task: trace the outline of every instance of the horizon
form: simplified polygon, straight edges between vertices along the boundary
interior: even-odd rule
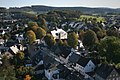
[[[1,7],[8,8],[6,9],[12,8],[16,8],[29,7],[36,6],[40,6],[53,7],[77,7],[90,8],[106,8],[110,9],[108,8],[113,9],[120,9],[120,7],[114,7],[102,6],[59,6],[47,5],[41,5],[37,4],[35,5],[27,5],[23,6],[25,5],[21,6],[12,6],[8,7],[4,6],[0,6]]]
[[[90,1],[86,0],[82,1],[83,0],[69,0],[71,1],[65,0],[67,1],[61,0],[62,1],[52,0],[53,1],[49,0],[26,0],[24,1],[20,0],[22,1],[18,0],[1,0],[0,7],[4,7],[8,8],[13,7],[23,7],[27,6],[40,5],[46,6],[57,7],[83,7],[98,8],[112,8],[117,9],[115,8],[120,8],[120,1],[118,0],[108,0],[110,1],[106,0],[96,0],[98,1],[94,0],[88,0]],[[60,3],[61,2],[63,3]]]

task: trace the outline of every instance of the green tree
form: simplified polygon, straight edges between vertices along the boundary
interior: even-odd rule
[[[38,26],[39,25],[35,22],[32,22],[32,21],[28,23],[28,27],[31,28],[34,26]]]
[[[37,27],[36,35],[38,39],[40,39],[44,37],[46,35],[46,31],[40,27],[38,29]]]
[[[47,34],[44,39],[45,39],[46,44],[50,47],[54,45],[55,45],[56,41],[55,40],[51,34]]]
[[[0,72],[1,70],[0,75],[0,79],[3,80],[16,80],[15,73],[14,66],[10,65],[9,60],[7,57],[8,56],[4,56],[2,60],[3,63],[1,67],[0,65]]]
[[[82,40],[83,40],[83,36],[85,32],[82,30],[80,30],[79,33],[79,39]]]
[[[120,34],[118,30],[114,30],[110,29],[111,30],[107,30],[106,32],[108,36],[112,36],[119,37],[120,39]]]
[[[58,41],[58,45],[61,46],[63,45],[63,41],[61,39]]]
[[[106,57],[107,61],[110,62],[119,63],[120,61],[120,39],[116,37],[112,36],[107,36],[109,37],[106,37],[100,41],[99,49],[98,49],[101,56]]]
[[[68,44],[66,40],[63,41],[63,46],[68,46]]]
[[[67,38],[68,45],[72,47],[72,48],[76,48],[76,47],[78,44],[78,37],[76,33],[74,32],[72,32],[68,34],[68,40]]]
[[[24,79],[26,75],[32,75],[33,73],[33,67],[27,67],[21,66],[17,69],[16,70],[16,75],[18,78],[18,80],[23,80]]]
[[[33,32],[37,34],[37,32],[38,26],[34,26],[30,28],[32,29],[30,30],[35,31]]]
[[[19,59],[23,60],[24,59],[24,55],[26,55],[22,52],[18,52],[17,55]]]
[[[88,48],[93,47],[98,41],[98,40],[97,36],[95,32],[91,30],[89,30],[84,34],[83,39],[82,41],[84,46]]]
[[[48,31],[47,23],[45,19],[40,16],[38,16],[38,22],[37,20],[38,25],[42,27],[45,31]]]
[[[29,44],[31,44],[36,40],[36,36],[34,32],[31,30],[30,30],[26,32],[26,38]]]
[[[99,40],[105,37],[106,35],[105,31],[103,30],[99,27],[94,27],[92,30],[96,33],[97,37]]]

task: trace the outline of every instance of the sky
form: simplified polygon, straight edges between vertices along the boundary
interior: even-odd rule
[[[54,6],[57,7],[101,7],[116,8],[120,8],[120,0],[0,0],[0,7],[8,7],[6,8],[13,7],[21,7],[25,6],[38,5]]]

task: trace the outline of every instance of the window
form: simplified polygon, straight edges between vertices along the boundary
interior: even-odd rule
[[[114,74],[113,77],[115,76]]]
[[[115,78],[111,79],[114,80],[115,80]]]
[[[116,80],[119,80],[119,78],[116,78]]]

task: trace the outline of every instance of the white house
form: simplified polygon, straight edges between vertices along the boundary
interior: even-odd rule
[[[52,68],[47,70],[45,70],[45,75],[48,80],[55,80],[53,76],[56,75],[57,79],[56,77],[56,80],[59,79],[59,70],[55,67]]]
[[[4,44],[5,40],[4,39],[0,39],[0,45]]]
[[[96,66],[92,60],[90,59],[84,58],[80,58],[74,67],[77,71],[83,74],[85,74],[85,73],[94,71],[94,70]]]
[[[11,50],[10,53],[12,51],[13,54],[17,54],[19,51],[18,47],[15,45],[13,46],[11,46],[10,49]]]
[[[67,39],[67,32],[66,32],[62,29],[57,29],[52,31],[51,32],[52,36],[53,34],[54,39]]]
[[[20,34],[16,34],[16,38],[19,42],[19,43],[24,40],[23,34],[18,35]]]

